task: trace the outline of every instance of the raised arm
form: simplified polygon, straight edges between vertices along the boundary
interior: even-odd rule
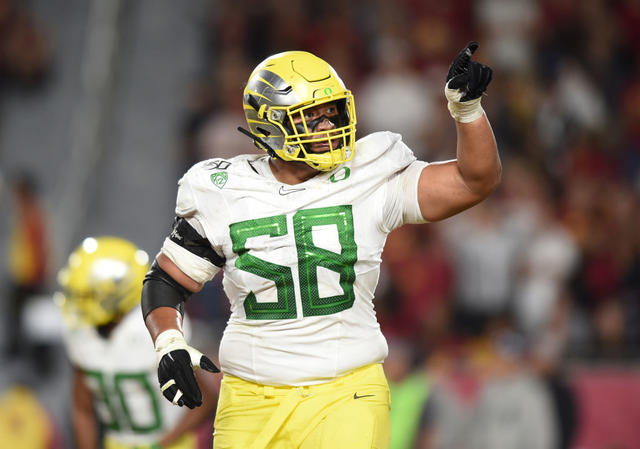
[[[489,122],[480,104],[482,95],[491,80],[492,72],[490,68],[471,60],[471,56],[478,46],[477,42],[472,42],[455,58],[448,72],[445,93],[451,115],[456,120],[457,138],[457,159],[450,161],[430,164],[423,169],[418,184],[418,200],[423,217],[429,221],[438,221],[456,214],[482,201],[498,186],[501,176],[501,164],[495,139]]]

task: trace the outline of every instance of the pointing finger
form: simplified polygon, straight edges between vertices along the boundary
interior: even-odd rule
[[[479,45],[476,41],[472,41],[467,44],[467,45],[463,51],[469,57],[471,57],[475,52],[479,46]]]

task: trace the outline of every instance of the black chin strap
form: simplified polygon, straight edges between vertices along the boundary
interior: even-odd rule
[[[280,158],[276,153],[264,140],[252,133],[250,131],[238,126],[237,129],[238,131],[252,139],[255,145],[259,147],[262,146],[272,158]]]

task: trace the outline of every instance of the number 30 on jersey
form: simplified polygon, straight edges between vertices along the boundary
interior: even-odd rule
[[[302,311],[304,316],[315,316],[333,314],[351,308],[355,298],[353,286],[355,279],[355,271],[354,266],[357,260],[357,247],[355,242],[352,210],[350,205],[300,210],[293,215],[293,230],[298,260],[298,274],[301,296]],[[298,317],[294,290],[293,273],[290,267],[269,262],[249,254],[246,243],[249,238],[259,236],[279,237],[288,234],[286,215],[277,215],[269,217],[239,222],[230,225],[230,234],[234,251],[238,256],[235,265],[238,269],[251,273],[274,282],[277,289],[277,302],[257,302],[254,292],[250,292],[244,300],[244,307],[247,319],[273,320],[278,319],[292,319]],[[339,254],[317,246],[313,244],[312,230],[315,226],[336,225],[341,250]],[[317,275],[317,267],[323,267],[339,274],[339,283],[342,289],[342,294],[326,297],[320,297]]]

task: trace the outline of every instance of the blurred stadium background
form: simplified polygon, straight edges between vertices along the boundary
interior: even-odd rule
[[[332,64],[355,94],[359,135],[382,129],[400,132],[419,158],[430,161],[455,158],[455,127],[447,112],[442,90],[448,63],[469,40],[481,42],[476,58],[494,68],[494,78],[483,102],[496,134],[504,166],[503,184],[490,200],[443,223],[398,229],[389,237],[375,306],[392,351],[385,367],[393,385],[393,448],[521,448],[640,449],[640,207],[640,0],[328,0],[321,2],[294,0],[188,0],[0,0],[0,224],[0,308],[3,312],[0,366],[0,448],[70,448],[69,367],[59,340],[59,322],[50,298],[56,288],[55,275],[69,251],[86,236],[115,235],[129,239],[154,255],[171,226],[177,179],[197,159],[258,151],[234,129],[243,123],[241,91],[252,67],[269,54],[288,49],[312,50]],[[215,282],[189,303],[202,346],[214,353],[228,310]],[[15,308],[15,298],[30,298],[25,309]],[[17,434],[30,436],[20,444]]]

